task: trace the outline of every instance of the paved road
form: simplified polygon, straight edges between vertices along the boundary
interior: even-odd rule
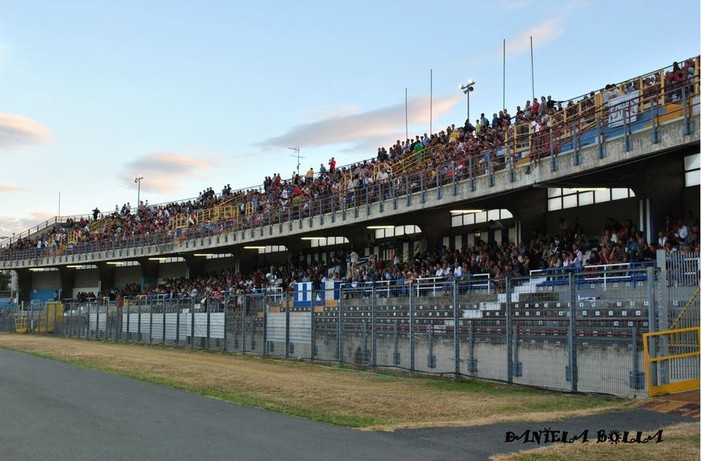
[[[272,460],[437,460],[441,459],[484,460],[492,453],[516,451],[537,445],[505,442],[506,431],[522,434],[526,429],[539,430],[545,427],[581,433],[586,429],[594,433],[600,429],[633,429],[649,431],[667,425],[691,419],[639,410],[545,424],[504,424],[480,427],[407,430],[385,433],[363,432],[310,421],[207,398],[177,390],[11,351],[0,350],[0,461],[29,460],[77,461],[86,460],[181,460],[185,459]]]

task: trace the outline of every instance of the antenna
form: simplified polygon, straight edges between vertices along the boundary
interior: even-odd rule
[[[289,147],[289,149],[294,151],[296,153],[295,155],[291,155],[291,157],[295,157],[297,160],[297,173],[299,176],[300,170],[300,159],[305,157],[300,156],[300,147],[299,145],[297,146]]]

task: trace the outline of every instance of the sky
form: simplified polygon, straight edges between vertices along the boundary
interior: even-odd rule
[[[495,0],[487,2],[424,1],[236,0],[61,0],[0,1],[0,239],[13,236],[56,216],[89,215],[95,207],[106,213],[140,198],[154,204],[193,198],[209,186],[219,193],[227,183],[235,190],[262,184],[264,177],[279,173],[285,178],[296,172],[298,160],[294,147],[299,147],[301,174],[335,157],[339,166],[375,157],[379,146],[387,147],[406,136],[440,131],[452,124],[463,125],[469,103],[457,85],[472,79],[477,82],[470,96],[470,119],[499,111],[504,105],[512,113],[534,94],[563,101],[700,54],[700,3],[696,0],[676,1],[673,11],[658,0]]]

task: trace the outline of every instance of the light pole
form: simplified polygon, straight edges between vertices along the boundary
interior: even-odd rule
[[[137,183],[138,187],[138,197],[136,206],[137,208],[137,214],[140,207],[140,188],[141,180],[145,178],[144,177],[140,175],[134,178],[134,182]]]
[[[463,91],[467,98],[467,119],[470,124],[470,94],[474,89],[475,81],[471,79],[470,78],[466,84],[460,84],[458,85],[459,89]]]

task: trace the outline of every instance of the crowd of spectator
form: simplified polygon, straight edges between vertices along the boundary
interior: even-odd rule
[[[598,96],[593,92],[578,100],[556,101],[550,95],[525,101],[524,107],[517,106],[514,116],[505,109],[494,113],[490,119],[483,113],[473,124],[469,119],[461,126],[450,125],[438,133],[418,135],[413,139],[397,140],[390,148],[379,147],[375,158],[340,167],[334,158],[302,174],[295,172],[285,179],[278,173],[265,177],[261,187],[234,192],[228,183],[218,195],[211,187],[201,191],[195,199],[160,205],[138,204],[135,211],[128,202],[107,215],[95,208],[93,215],[57,224],[37,237],[26,237],[10,243],[9,250],[70,248],[89,242],[115,242],[135,236],[175,233],[179,228],[203,225],[198,212],[226,204],[232,207],[253,226],[264,224],[275,217],[280,223],[291,216],[306,216],[320,211],[322,204],[355,203],[377,199],[391,187],[407,190],[421,180],[430,183],[438,176],[449,179],[506,167],[508,151],[506,145],[520,145],[522,135],[532,136],[531,148],[532,160],[536,162],[542,153],[559,147],[550,145],[549,130],[563,129],[563,122],[576,116],[594,117],[596,106],[627,92],[638,90],[639,81],[623,85],[607,85]],[[485,273],[496,279],[527,274],[532,270],[548,268],[554,269],[652,260],[656,249],[699,251],[699,228],[696,220],[677,221],[671,218],[657,241],[649,242],[630,220],[608,220],[599,238],[587,236],[579,224],[562,221],[556,233],[535,235],[530,243],[484,244],[452,251],[446,248],[432,249],[403,260],[398,255],[391,261],[371,260],[365,265],[337,265],[336,278],[354,283],[377,280],[414,280],[431,277],[452,278]],[[228,271],[190,280],[180,279],[169,280],[145,293],[134,285],[105,295],[111,298],[137,296],[166,296],[180,298],[217,297],[225,293],[242,293],[268,289],[274,285],[289,290],[296,281],[310,281],[316,284],[336,276],[328,271],[329,260],[306,267],[284,266],[261,268],[246,276]],[[694,59],[673,66],[663,77],[672,102],[677,100],[696,72]],[[660,87],[660,80],[642,80],[645,89]]]
[[[648,242],[630,218],[619,221],[608,217],[599,236],[586,236],[577,218],[571,223],[562,218],[555,233],[537,233],[530,242],[481,243],[472,247],[451,250],[444,246],[416,252],[412,255],[401,255],[398,250],[388,261],[371,255],[363,264],[354,249],[340,247],[330,253],[327,260],[298,265],[264,263],[250,273],[244,274],[228,269],[191,278],[168,278],[156,286],[143,289],[138,284],[130,284],[121,289],[113,288],[107,292],[98,294],[81,293],[75,301],[110,299],[120,304],[126,299],[163,300],[177,300],[214,306],[241,306],[241,295],[256,293],[291,293],[297,282],[311,282],[313,290],[322,290],[326,281],[341,281],[352,287],[362,287],[368,282],[383,282],[389,285],[409,285],[425,281],[436,282],[485,277],[493,281],[498,289],[504,288],[504,278],[527,276],[534,271],[561,272],[568,269],[586,270],[616,264],[643,263],[655,261],[657,249],[665,250],[668,255],[678,252],[699,252],[700,248],[698,218],[691,213],[684,220],[668,217],[665,229],[660,231],[656,240]]]
[[[448,179],[504,168],[507,158],[506,143],[516,147],[531,135],[531,158],[535,163],[544,153],[559,148],[550,144],[552,138],[547,134],[554,129],[563,130],[563,121],[576,115],[593,116],[596,103],[595,93],[591,92],[578,101],[556,101],[550,95],[525,101],[524,107],[517,106],[514,117],[505,109],[493,114],[490,120],[483,113],[473,124],[467,119],[463,126],[452,125],[437,133],[418,135],[413,139],[399,140],[389,148],[379,147],[375,158],[338,168],[333,156],[326,167],[322,163],[316,173],[312,167],[304,174],[294,173],[288,178],[282,178],[280,172],[264,178],[262,187],[233,192],[228,183],[219,195],[210,187],[200,192],[197,199],[152,206],[142,201],[134,211],[129,203],[115,209],[112,214],[102,215],[97,208],[93,212],[93,220],[83,216],[77,221],[69,219],[36,237],[26,237],[11,243],[9,250],[70,248],[86,242],[115,241],[136,236],[173,233],[185,227],[214,224],[199,222],[197,212],[227,203],[239,211],[238,217],[230,213],[228,219],[241,219],[244,225],[256,226],[328,210],[319,208],[378,199],[378,195],[390,189],[409,190],[422,180],[429,184],[438,176]],[[695,72],[695,59],[690,59],[681,64],[675,63],[670,71],[665,73],[665,86],[672,98],[677,98],[676,90],[688,85]],[[640,81],[633,80],[628,84],[607,86],[599,93],[602,104],[624,92],[635,91]],[[656,87],[656,81],[644,79],[643,86]],[[372,187],[381,183],[381,188]]]

